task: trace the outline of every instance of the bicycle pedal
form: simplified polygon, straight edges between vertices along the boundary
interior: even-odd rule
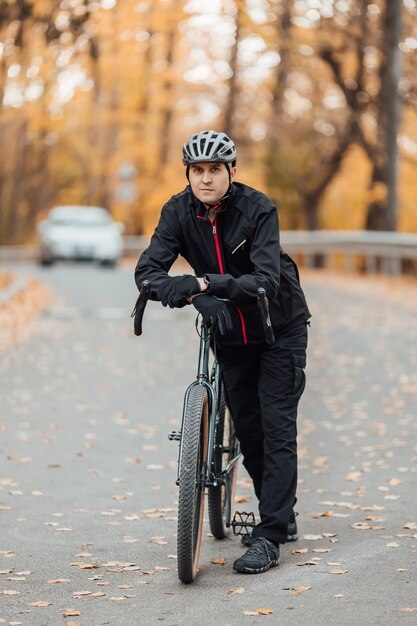
[[[168,435],[168,439],[171,441],[180,441],[181,439],[181,430],[177,431],[173,430]]]
[[[249,530],[255,528],[255,517],[253,512],[240,512],[236,511],[232,520],[231,525],[233,529],[234,536],[249,536],[252,534]]]

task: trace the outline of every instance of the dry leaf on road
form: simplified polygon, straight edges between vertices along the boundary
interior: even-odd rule
[[[293,595],[297,596],[298,595],[311,589],[313,587],[309,586],[297,586],[289,588],[293,591]]]
[[[82,613],[78,610],[76,610],[71,608],[67,608],[62,610],[63,614],[63,617],[69,617],[80,616],[81,614]]]

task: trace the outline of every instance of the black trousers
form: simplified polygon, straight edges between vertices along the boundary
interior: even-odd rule
[[[307,325],[303,324],[293,328],[284,335],[280,335],[272,346],[267,345],[234,347],[218,351],[218,357],[222,367],[227,403],[232,415],[243,455],[243,463],[252,479],[259,504],[260,521],[253,530],[253,536],[263,536],[281,544],[286,542],[288,523],[296,501],[297,475],[297,414],[298,404],[305,387],[305,375],[307,339]]]

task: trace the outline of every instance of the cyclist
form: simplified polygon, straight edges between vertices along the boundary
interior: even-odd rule
[[[280,247],[277,209],[265,194],[241,183],[234,182],[237,156],[235,144],[225,133],[206,130],[193,135],[183,146],[183,160],[189,185],[165,204],[148,248],[141,255],[135,270],[135,278],[138,288],[146,278],[150,282],[152,299],[172,308],[192,304],[213,330],[216,354],[222,366],[227,403],[232,415],[243,455],[243,463],[252,479],[259,504],[260,521],[254,528],[251,536],[241,540],[248,548],[244,555],[233,563],[233,569],[243,573],[260,573],[279,563],[279,544],[297,539],[297,526],[294,511],[297,481],[297,407],[305,386],[307,326],[310,315],[300,284],[296,264]],[[271,319],[276,339],[273,345],[267,345],[257,302],[257,290],[263,286],[269,299]],[[170,277],[168,272],[180,253],[188,262],[196,273]]]

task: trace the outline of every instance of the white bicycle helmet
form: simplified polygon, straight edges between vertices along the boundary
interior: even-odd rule
[[[234,164],[236,160],[237,154],[236,148],[234,143],[225,133],[212,130],[205,130],[192,136],[183,146],[183,164],[188,166],[194,163],[203,162],[221,162]]]

